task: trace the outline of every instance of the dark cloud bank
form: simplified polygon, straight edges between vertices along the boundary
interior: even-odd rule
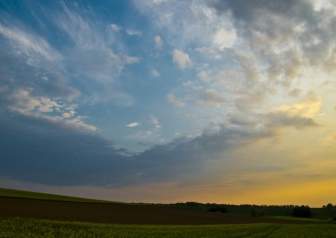
[[[4,177],[11,179],[28,181],[38,183],[54,185],[100,185],[121,186],[131,184],[140,184],[148,182],[172,181],[200,176],[202,164],[208,160],[212,159],[225,150],[261,139],[273,137],[277,127],[292,126],[299,128],[314,126],[315,124],[307,119],[274,115],[269,115],[266,129],[254,129],[256,122],[245,121],[236,119],[228,128],[224,126],[215,133],[206,133],[193,139],[180,139],[168,144],[156,146],[139,154],[130,154],[123,150],[117,149],[108,141],[98,135],[67,128],[39,119],[28,118],[20,115],[2,111],[0,118],[0,129],[1,133],[0,142],[1,159],[0,174]]]

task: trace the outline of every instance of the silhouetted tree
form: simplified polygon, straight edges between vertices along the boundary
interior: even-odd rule
[[[295,217],[298,217],[309,218],[313,215],[312,214],[311,210],[309,206],[295,206],[292,211],[292,215]]]
[[[216,212],[227,213],[227,209],[224,205],[220,205],[214,204],[212,205],[208,208],[209,213],[210,212]]]

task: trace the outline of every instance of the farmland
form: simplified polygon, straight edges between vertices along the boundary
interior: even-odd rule
[[[209,212],[207,204],[188,203],[176,204],[144,204],[111,202],[64,196],[50,194],[1,189],[0,194],[0,238],[34,237],[38,238],[65,237],[121,237],[125,238],[160,237],[170,238],[179,237],[186,237],[190,238],[205,237],[213,238],[220,237],[236,237],[308,237],[336,237],[336,226],[331,218],[327,219],[318,218],[321,214],[322,209],[314,209],[314,218],[296,218],[280,214],[287,214],[291,206],[253,207],[246,205],[240,206],[226,205],[227,212]],[[258,214],[262,208],[265,214],[261,216],[253,216],[248,212],[251,208],[256,209]]]
[[[222,224],[270,223],[312,223],[317,221],[310,219],[306,220],[296,219],[289,219],[286,215],[288,208],[277,207],[271,208],[269,214],[262,216],[254,217],[250,215],[250,207],[246,206],[228,206],[230,210],[226,213],[218,212],[209,212],[206,205],[193,203],[173,204],[149,204],[127,203],[100,201],[81,198],[55,195],[51,194],[2,189],[0,192],[0,217],[8,218],[15,217],[44,219],[68,221],[74,221],[117,224],[136,224],[179,225],[199,225]],[[280,209],[280,212],[275,211]]]
[[[67,222],[63,222],[39,220],[12,218],[0,220],[0,238],[8,237],[23,238],[29,237],[40,238],[84,237],[87,238],[94,237],[133,238],[142,238],[149,237],[153,238],[157,237],[172,238],[180,238],[184,237],[191,238],[205,237],[218,238],[237,238],[242,237],[263,238],[267,237],[272,238],[278,238],[282,237],[293,238],[299,237],[312,238],[320,237],[321,238],[336,237],[336,226],[332,224],[268,224],[212,225],[190,226],[130,225],[113,225]]]

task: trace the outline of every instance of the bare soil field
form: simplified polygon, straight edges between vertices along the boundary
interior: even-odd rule
[[[69,221],[80,221],[104,223],[119,224],[165,224],[176,225],[211,224],[236,224],[259,223],[307,223],[307,221],[293,220],[288,220],[264,217],[239,216],[219,213],[212,213],[205,211],[194,210],[172,207],[167,205],[137,204],[98,202],[67,201],[35,199],[29,198],[6,197],[0,197],[0,217],[20,217],[46,219]]]

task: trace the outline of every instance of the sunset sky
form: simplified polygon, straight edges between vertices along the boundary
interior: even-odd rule
[[[0,187],[16,188],[120,201],[155,202],[195,201],[202,202],[276,204],[304,204],[316,206],[336,201],[336,1],[330,0],[97,0],[60,1],[49,0],[0,0]]]

